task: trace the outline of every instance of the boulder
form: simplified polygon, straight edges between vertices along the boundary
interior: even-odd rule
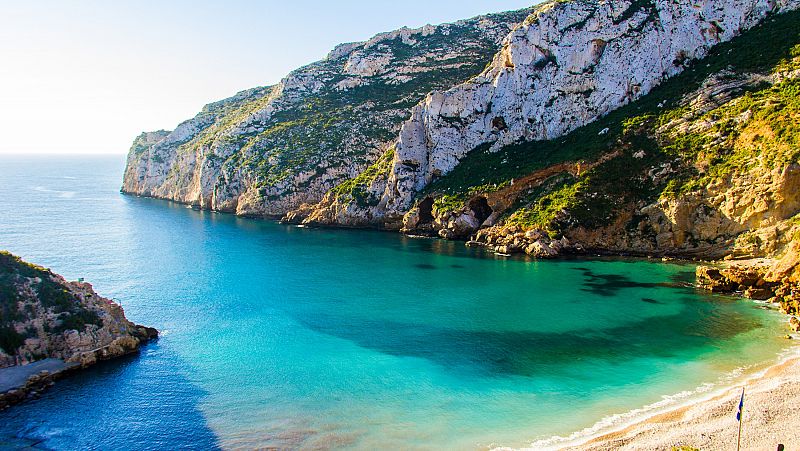
[[[795,332],[800,332],[800,320],[796,316],[792,316],[789,321],[789,325],[791,329]]]
[[[757,300],[768,300],[774,296],[774,291],[769,288],[749,288],[744,291],[744,296],[750,299]]]
[[[541,258],[552,257],[558,255],[558,251],[546,243],[542,240],[537,240],[528,246],[525,250],[528,255]]]
[[[742,289],[747,289],[745,288],[756,286],[761,278],[760,274],[756,270],[744,268],[736,266],[734,266],[721,270],[719,273],[729,281],[737,285]]]
[[[719,269],[707,266],[698,266],[696,269],[696,278],[698,286],[713,292],[731,292],[738,288],[738,284],[728,279]]]

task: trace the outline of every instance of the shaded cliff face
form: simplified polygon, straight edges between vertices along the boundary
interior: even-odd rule
[[[342,181],[354,177],[383,154],[396,136],[411,107],[432,90],[448,88],[480,72],[498,51],[501,41],[513,27],[528,15],[528,10],[479,17],[451,24],[395,31],[378,35],[366,42],[340,45],[327,58],[291,73],[278,86],[253,89],[208,106],[195,118],[182,123],[174,132],[142,134],[130,150],[123,188],[123,192],[171,199],[213,209],[248,215],[282,215],[306,202],[318,202],[326,192]]]
[[[347,216],[346,222],[398,227],[402,216],[409,210],[421,190],[434,181],[452,172],[466,155],[477,149],[493,152],[518,142],[555,139],[645,95],[665,80],[683,71],[691,61],[706,56],[710,49],[758,23],[770,14],[798,7],[796,0],[638,1],[612,2],[582,1],[551,2],[541,6],[505,39],[503,47],[486,71],[467,82],[442,92],[434,92],[412,109],[411,117],[403,125],[384,184],[377,184],[369,197],[380,199],[372,204],[353,205],[340,201],[321,205],[318,209],[334,210],[337,214],[316,212],[315,217]]]
[[[122,308],[117,304],[96,294],[89,283],[70,282],[44,268],[29,264],[6,252],[0,250],[0,368],[28,363],[46,358],[57,358],[87,366],[100,359],[110,358],[133,352],[143,343],[156,336],[156,330],[136,325],[125,318]]]

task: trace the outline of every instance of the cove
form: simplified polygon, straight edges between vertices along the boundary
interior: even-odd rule
[[[535,440],[586,428],[604,417],[656,402],[665,396],[714,382],[736,370],[766,365],[785,349],[781,316],[749,302],[701,293],[690,287],[694,266],[627,259],[607,259],[542,261],[499,258],[456,242],[410,238],[384,232],[308,229],[196,210],[174,203],[119,195],[122,157],[1,157],[0,162],[0,246],[73,279],[84,277],[102,294],[120,300],[130,319],[159,328],[163,337],[139,356],[106,364],[62,381],[40,399],[0,413],[0,439],[25,438],[52,449],[93,448],[250,448],[254,447],[329,448],[473,449],[494,446],[523,446]]]

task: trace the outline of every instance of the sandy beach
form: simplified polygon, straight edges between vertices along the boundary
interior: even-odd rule
[[[793,357],[711,398],[655,415],[618,431],[599,436],[577,445],[572,445],[560,449],[606,450],[671,450],[675,447],[686,446],[703,450],[735,450],[738,427],[735,415],[741,392],[741,386],[745,387],[745,399],[741,450],[776,450],[779,443],[785,445],[786,450],[800,450],[800,358]]]

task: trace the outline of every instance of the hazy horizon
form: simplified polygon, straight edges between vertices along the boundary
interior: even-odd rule
[[[173,128],[196,114],[205,104],[228,97],[243,89],[274,84],[294,69],[323,58],[336,44],[366,40],[378,33],[406,26],[414,28],[429,24],[448,23],[482,14],[524,8],[539,2],[527,0],[478,0],[425,2],[418,0],[377,5],[363,0],[351,0],[331,4],[310,0],[300,0],[287,4],[270,1],[239,0],[222,4],[181,1],[164,4],[152,1],[106,4],[98,1],[18,3],[5,2],[0,20],[0,119],[4,138],[0,143],[0,154],[125,154],[135,136],[144,131]]]

